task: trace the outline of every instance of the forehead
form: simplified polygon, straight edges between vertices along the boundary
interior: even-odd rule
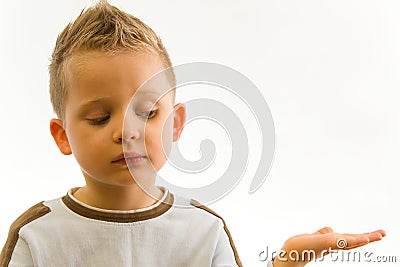
[[[93,100],[97,98],[104,98],[116,96],[127,98],[135,94],[139,95],[149,95],[162,96],[168,89],[168,80],[166,77],[165,72],[161,72],[164,68],[162,63],[159,57],[153,53],[147,52],[126,52],[113,55],[108,55],[102,52],[96,51],[90,51],[76,54],[71,57],[66,65],[66,78],[68,94],[68,102],[72,101],[81,103]],[[155,78],[148,80],[156,74]]]

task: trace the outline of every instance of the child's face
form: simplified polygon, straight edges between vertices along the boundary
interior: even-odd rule
[[[54,137],[61,151],[65,154],[73,153],[78,162],[87,181],[123,186],[135,184],[127,167],[129,166],[133,172],[135,179],[140,179],[142,183],[154,184],[155,172],[160,169],[167,159],[164,150],[168,153],[172,142],[178,139],[184,123],[184,107],[180,104],[175,104],[171,93],[167,94],[154,105],[162,93],[156,88],[143,88],[134,98],[133,105],[129,107],[132,97],[143,82],[164,68],[158,57],[149,53],[126,53],[110,56],[104,54],[100,52],[88,52],[81,55],[74,55],[68,63],[67,72],[68,95],[65,108],[65,118],[63,130],[65,135],[58,139]],[[136,153],[136,159],[119,159],[123,151],[123,137],[125,153]],[[124,124],[125,113],[127,117]]]

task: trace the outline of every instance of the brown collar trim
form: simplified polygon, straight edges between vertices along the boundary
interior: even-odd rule
[[[103,211],[94,210],[87,207],[83,206],[72,199],[68,194],[61,198],[63,202],[70,210],[84,217],[97,220],[111,222],[124,223],[128,223],[142,221],[151,219],[159,216],[168,211],[171,207],[174,201],[174,195],[167,191],[167,195],[164,200],[164,201],[154,208],[149,210],[135,212],[129,213],[115,213]]]

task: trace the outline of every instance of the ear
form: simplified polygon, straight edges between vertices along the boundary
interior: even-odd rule
[[[57,145],[60,150],[64,155],[68,155],[72,154],[72,152],[65,129],[64,128],[61,120],[57,119],[51,119],[50,124],[50,131]]]
[[[174,142],[179,140],[181,133],[184,127],[186,116],[186,110],[184,105],[180,103],[176,103],[174,107],[174,123],[173,136],[173,140]]]

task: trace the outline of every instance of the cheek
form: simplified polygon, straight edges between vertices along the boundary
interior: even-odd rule
[[[73,153],[75,157],[81,166],[85,166],[90,165],[94,162],[99,161],[102,155],[107,155],[104,152],[103,145],[105,142],[102,134],[94,134],[89,131],[85,131],[76,127],[72,132],[74,133],[69,137],[70,145]]]
[[[170,152],[172,143],[173,133],[173,125],[170,120],[167,120],[165,124],[161,123],[151,125],[147,123],[145,138],[146,142],[146,149],[152,163],[154,167],[158,170],[166,163],[167,157]]]

